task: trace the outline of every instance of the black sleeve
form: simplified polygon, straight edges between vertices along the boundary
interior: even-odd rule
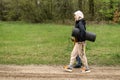
[[[79,22],[80,35],[81,38],[84,42],[86,33],[85,26],[85,25],[81,22]]]

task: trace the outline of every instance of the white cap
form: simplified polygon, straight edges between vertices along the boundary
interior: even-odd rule
[[[84,18],[84,15],[82,11],[79,10],[75,12],[74,15],[76,15],[80,17],[80,19]]]

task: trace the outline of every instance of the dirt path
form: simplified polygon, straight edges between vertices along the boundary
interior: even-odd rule
[[[69,73],[70,72],[64,72],[63,68],[61,67],[63,66],[52,66],[40,65],[38,66],[34,65],[24,66],[8,65],[0,65],[0,80],[120,80],[120,67],[101,67],[91,66],[90,69],[91,67],[91,72],[89,73],[81,73],[80,74],[79,69],[74,69],[73,72]]]

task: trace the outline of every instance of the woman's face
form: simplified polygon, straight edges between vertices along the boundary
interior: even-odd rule
[[[74,15],[74,17],[75,21],[79,20],[80,17],[78,15]]]
[[[74,19],[76,20],[77,19],[77,15],[74,15]]]

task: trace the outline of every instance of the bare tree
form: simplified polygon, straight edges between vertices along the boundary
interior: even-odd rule
[[[83,10],[83,5],[82,7],[83,3],[82,5],[83,0],[78,0],[78,6],[81,11]]]
[[[95,13],[94,12],[94,0],[89,0],[89,12],[91,17],[90,17],[91,19],[92,21]]]

